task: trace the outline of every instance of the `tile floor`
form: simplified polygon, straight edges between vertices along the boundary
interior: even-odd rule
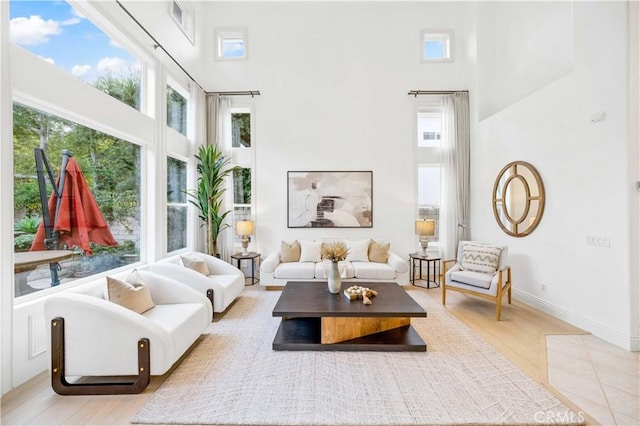
[[[587,412],[590,416],[603,425],[640,425],[640,352],[628,352],[591,335],[546,335],[548,375],[549,384]]]

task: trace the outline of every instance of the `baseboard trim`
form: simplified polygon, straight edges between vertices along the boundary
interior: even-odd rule
[[[640,351],[640,336],[630,336],[598,323],[588,318],[570,311],[519,289],[513,288],[513,297],[518,300],[526,304],[591,333],[596,336],[626,350],[633,351]]]

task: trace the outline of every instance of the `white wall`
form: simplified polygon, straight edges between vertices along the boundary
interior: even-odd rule
[[[377,237],[390,240],[394,251],[403,256],[417,248],[413,227],[416,198],[414,160],[415,131],[414,98],[406,96],[410,89],[469,89],[474,71],[469,42],[471,31],[475,26],[474,3],[343,3],[333,2],[311,3],[222,3],[209,3],[210,25],[228,28],[240,27],[248,29],[248,61],[214,61],[204,83],[209,90],[221,91],[257,89],[263,94],[255,99],[255,140],[257,164],[257,249],[265,254],[278,250],[281,240],[310,239],[323,236],[357,238]],[[373,229],[287,229],[287,170],[373,170]],[[420,53],[420,29],[453,29],[455,33],[455,63],[422,64]],[[214,54],[212,45],[205,57],[212,58]]]
[[[493,75],[497,81],[522,64],[522,54],[503,51],[502,61],[491,63],[480,53],[499,38],[527,40],[527,47],[536,52],[555,39],[561,44],[573,41],[573,71],[521,99],[514,99],[512,103],[478,124],[478,134],[472,149],[471,192],[472,196],[471,231],[474,239],[509,244],[515,292],[517,297],[625,348],[629,348],[638,329],[631,331],[631,294],[638,284],[630,282],[630,233],[628,216],[630,203],[628,168],[629,145],[627,4],[623,2],[575,2],[573,9],[573,34],[567,34],[564,27],[545,27],[549,33],[539,38],[531,26],[484,25],[498,15],[508,21],[513,10],[510,5],[502,3],[478,5],[479,68]],[[493,181],[503,165],[514,160],[527,160],[538,169],[545,185],[547,202],[542,222],[531,236],[519,239],[509,237],[494,226],[490,201]],[[531,16],[560,24],[566,19],[566,11],[552,4],[541,3],[536,6],[541,13]],[[610,237],[611,248],[587,246],[587,238],[590,234]],[[538,85],[536,69],[520,69],[523,87]],[[606,119],[593,125],[590,121],[591,115],[601,112],[606,114]],[[559,57],[557,70],[563,69],[563,58]],[[491,96],[491,92],[482,92],[482,96]]]

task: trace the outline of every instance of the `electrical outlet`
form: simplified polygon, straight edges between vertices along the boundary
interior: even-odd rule
[[[609,236],[596,235],[587,235],[587,245],[598,247],[606,248],[610,248],[611,244],[611,241]]]
[[[546,292],[547,289],[545,284],[541,284],[541,288],[542,292]]]

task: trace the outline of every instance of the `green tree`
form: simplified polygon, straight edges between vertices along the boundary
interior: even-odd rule
[[[128,77],[116,77],[109,73],[108,74],[98,77],[94,83],[93,86],[107,94],[138,110],[140,109],[140,80],[138,76],[132,73],[130,73]]]

